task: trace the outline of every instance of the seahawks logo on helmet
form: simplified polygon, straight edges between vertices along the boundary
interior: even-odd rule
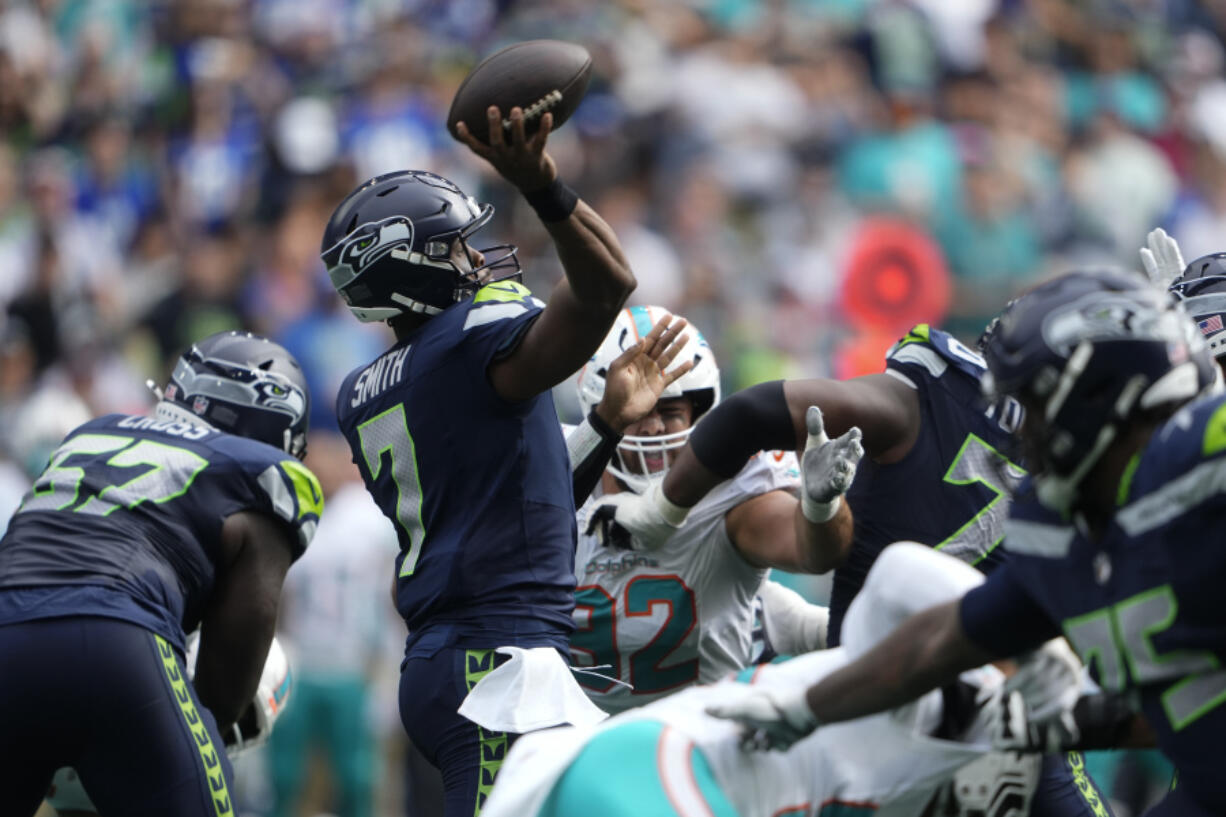
[[[1117,295],[1113,293],[1097,293],[1052,311],[1042,323],[1043,339],[1049,347],[1061,354],[1066,355],[1084,340],[1109,341],[1117,339],[1138,340],[1178,340],[1185,336],[1180,324],[1181,316],[1160,303],[1158,293],[1154,293],[1154,303],[1148,308],[1138,300],[1138,293],[1134,292],[1127,295]]]
[[[387,255],[398,246],[410,247],[413,240],[413,226],[406,217],[392,217],[382,221],[363,225],[352,232],[326,255],[336,260],[329,264],[329,274],[334,285],[344,296],[349,297],[345,288],[365,269],[377,260]]]
[[[296,387],[282,385],[272,381],[264,380],[252,384],[257,394],[255,404],[268,409],[281,411],[293,417],[301,417],[307,410],[305,394]]]
[[[519,280],[520,270],[514,245],[498,244],[477,250],[469,246],[469,240],[492,218],[493,205],[481,205],[445,178],[428,172],[408,170],[378,176],[362,184],[338,205],[325,228],[320,252],[333,284],[359,321],[386,321],[408,314],[437,315],[453,304],[472,297],[482,284],[505,279]],[[484,258],[478,263],[476,252]]]
[[[217,429],[271,444],[299,458],[305,455],[310,409],[310,400],[306,382],[298,363],[284,348],[265,338],[248,333],[231,331],[215,334],[192,345],[178,360],[162,397],[165,402],[179,406]]]

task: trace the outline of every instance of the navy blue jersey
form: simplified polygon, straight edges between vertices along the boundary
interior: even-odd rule
[[[897,463],[881,464],[866,458],[861,461],[847,499],[854,515],[853,542],[846,562],[835,570],[830,608],[829,644],[839,644],[842,619],[881,550],[895,541],[910,540],[929,545],[987,571],[1000,560],[994,549],[1000,543],[1010,495],[1025,473],[1007,457],[1012,445],[1010,430],[1020,422],[1021,408],[1009,402],[1003,411],[982,398],[980,382],[987,368],[982,358],[948,334],[920,324],[888,351],[885,370],[917,391],[920,409],[919,433],[910,451]]]
[[[456,644],[474,633],[498,633],[499,643],[551,644],[565,650],[572,623],[576,531],[569,460],[550,392],[514,404],[498,396],[486,372],[491,362],[513,350],[544,305],[519,283],[500,281],[487,285],[472,299],[454,305],[431,319],[372,363],[352,372],[340,386],[336,415],[371,494],[398,530],[401,551],[397,559],[396,603],[415,640],[428,624],[450,624],[445,640],[437,630],[431,645]]]
[[[149,629],[183,649],[184,631],[195,630],[213,587],[223,521],[241,511],[260,511],[283,521],[295,532],[296,558],[308,546],[324,503],[317,480],[305,466],[270,445],[195,425],[114,413],[85,423],[67,436],[29,492],[0,542],[0,624],[71,615],[119,618]]]
[[[1226,518],[1226,396],[1217,396],[1186,407],[1159,429],[1126,470],[1118,494],[1120,506],[1100,540],[1092,541],[1082,528],[1039,504],[1030,491],[1015,502],[1005,529],[1009,564],[964,599],[961,613],[965,630],[976,643],[998,654],[1015,654],[1063,632],[1106,691],[1139,690],[1140,707],[1157,733],[1160,747],[1179,769],[1180,785],[1214,813],[1226,813],[1226,785],[1220,777],[1226,758],[1226,626],[1220,593],[1226,584],[1226,552],[1219,535]]]

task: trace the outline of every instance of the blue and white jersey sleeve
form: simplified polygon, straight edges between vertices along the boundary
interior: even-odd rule
[[[917,387],[924,378],[941,378],[951,369],[962,372],[977,382],[986,371],[986,363],[981,356],[947,333],[931,328],[926,324],[918,324],[891,348],[886,355],[887,371]]]

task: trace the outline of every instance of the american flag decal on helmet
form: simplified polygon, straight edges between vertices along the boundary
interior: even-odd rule
[[[1208,336],[1220,331],[1223,329],[1223,321],[1221,315],[1214,315],[1198,322],[1198,326],[1203,336]]]

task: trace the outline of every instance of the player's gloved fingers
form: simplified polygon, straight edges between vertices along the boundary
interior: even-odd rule
[[[592,535],[597,532],[602,522],[609,519],[612,519],[615,508],[609,505],[601,505],[596,508],[590,517],[587,525],[584,531],[585,535]]]
[[[612,506],[602,506],[594,512],[585,530],[585,535],[594,535],[599,543],[603,546],[619,549],[633,549],[633,540],[631,534],[614,520],[616,508]]]
[[[857,461],[863,456],[864,451],[862,441],[862,432],[858,427],[854,426],[836,440],[841,450],[846,452]]]
[[[616,549],[629,550],[634,550],[634,545],[633,538],[630,532],[614,520],[607,524],[605,537],[607,544]]]
[[[1147,248],[1141,248],[1139,252],[1141,257],[1143,268],[1149,280],[1156,284],[1161,284],[1161,274],[1159,270],[1157,262],[1152,251]]]
[[[808,437],[805,450],[827,443],[829,439],[824,428],[824,419],[821,409],[815,405],[810,405],[806,412],[806,424]]]
[[[1174,275],[1180,274],[1186,265],[1177,241],[1162,228],[1157,228],[1149,234],[1155,237],[1156,250],[1159,260],[1165,264],[1167,271]]]

